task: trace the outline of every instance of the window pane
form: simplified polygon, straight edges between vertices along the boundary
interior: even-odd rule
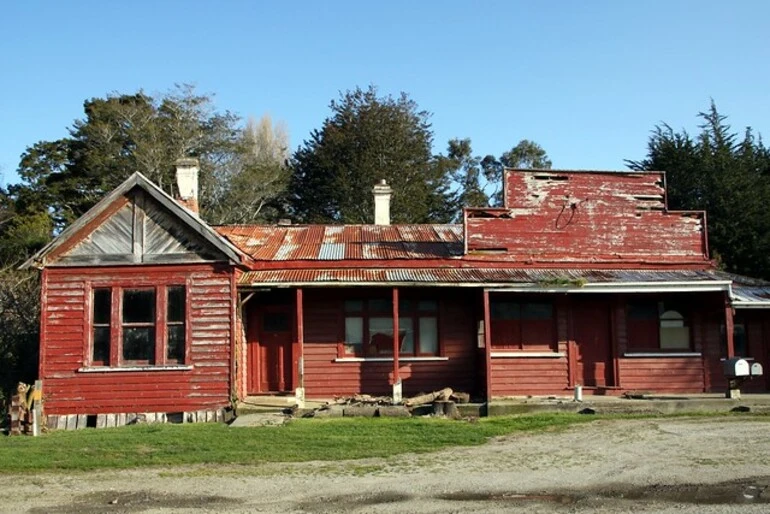
[[[123,323],[154,323],[155,319],[155,290],[125,290],[123,294]]]
[[[359,355],[362,353],[363,335],[363,317],[345,317],[345,352],[351,354]]]
[[[167,308],[167,320],[171,322],[181,322],[185,321],[185,287],[181,286],[174,286],[172,287],[168,287],[167,292],[168,301]]]
[[[434,312],[438,310],[438,302],[434,300],[423,300],[418,303],[418,310],[422,312]]]
[[[363,300],[346,300],[344,303],[344,307],[346,312],[359,312],[363,311]]]
[[[652,302],[635,302],[628,304],[628,316],[630,319],[643,320],[658,320],[658,307],[656,303]]]
[[[167,361],[169,362],[184,363],[185,345],[185,328],[184,324],[177,324],[175,325],[169,325],[167,328],[168,339],[167,344]]]
[[[95,327],[93,337],[93,347],[92,362],[106,364],[109,362],[110,348],[110,326],[105,327]]]
[[[526,303],[522,305],[521,317],[524,319],[533,320],[550,320],[552,317],[552,305],[549,303]]]
[[[734,324],[734,351],[735,355],[740,356],[748,356],[748,349],[745,325],[743,324]]]
[[[392,308],[392,303],[390,300],[380,299],[372,299],[374,300],[369,300],[368,305],[369,309],[373,312],[391,312]]]
[[[410,313],[412,312],[414,308],[414,304],[411,300],[405,299],[400,299],[399,302],[399,313],[401,314],[405,314]]]
[[[101,288],[99,289],[94,289],[93,294],[93,324],[110,324],[111,312],[111,289]]]
[[[127,327],[123,329],[123,359],[127,361],[141,361],[151,363],[154,361],[155,346],[155,331],[154,327]]]
[[[515,302],[492,302],[490,308],[491,319],[520,319],[520,305]]]
[[[370,352],[378,354],[393,354],[393,322],[392,318],[380,317],[382,318],[370,318],[369,321]]]
[[[660,331],[660,349],[680,349],[685,350],[690,348],[689,327],[665,327],[661,326]]]
[[[267,312],[263,314],[263,331],[268,332],[286,332],[291,330],[290,325],[290,318],[287,313],[273,312]]]
[[[419,320],[419,353],[425,354],[438,355],[438,345],[437,318],[421,317]]]
[[[410,354],[414,354],[414,335],[413,320],[410,318],[399,318],[399,334],[401,343],[400,348],[400,353]]]

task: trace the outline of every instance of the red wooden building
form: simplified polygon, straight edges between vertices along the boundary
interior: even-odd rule
[[[503,208],[466,209],[461,225],[389,225],[390,187],[380,183],[374,188],[377,225],[290,225],[210,226],[197,216],[197,167],[187,159],[179,166],[179,201],[136,173],[25,264],[43,269],[40,369],[48,416],[75,415],[98,423],[109,414],[127,422],[136,413],[212,416],[246,395],[290,393],[305,399],[362,393],[407,395],[449,386],[484,400],[530,394],[568,394],[577,385],[594,394],[618,394],[629,389],[673,393],[720,391],[726,387],[720,359],[738,353],[767,365],[770,361],[770,284],[719,272],[709,259],[705,213],[667,210],[664,173],[533,170],[505,170]],[[751,381],[749,390],[768,390],[767,378]]]

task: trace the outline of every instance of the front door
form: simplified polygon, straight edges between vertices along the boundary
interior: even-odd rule
[[[293,340],[291,309],[285,306],[262,306],[253,313],[251,335],[249,339],[247,361],[248,371],[247,388],[249,394],[276,392],[284,392],[292,389],[292,338]]]
[[[611,340],[610,309],[607,302],[600,300],[585,300],[581,299],[572,306],[572,325],[576,351],[574,359],[575,367],[574,382],[589,387],[610,387],[615,385]]]

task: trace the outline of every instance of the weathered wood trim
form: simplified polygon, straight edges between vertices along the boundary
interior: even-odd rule
[[[392,306],[393,328],[393,378],[392,385],[400,384],[401,380],[399,372],[400,335],[399,318],[399,290],[395,286],[392,290]],[[415,346],[417,343],[415,340]]]
[[[489,403],[492,399],[492,352],[491,345],[492,347],[490,304],[489,289],[484,289],[482,293],[483,301],[484,340],[485,362],[485,375],[486,401]]]
[[[336,363],[351,363],[374,362],[392,362],[395,360],[391,357],[338,357],[332,361]],[[407,357],[401,356],[399,358],[399,362],[432,362],[449,361],[450,357]]]
[[[295,312],[296,334],[296,347],[295,358],[293,359],[294,365],[294,383],[296,387],[304,388],[304,300],[303,289],[297,287],[295,295]]]
[[[725,331],[727,352],[727,357],[730,358],[735,356],[734,336],[734,315],[733,308],[730,303],[729,292],[724,294]]]
[[[627,352],[623,354],[623,358],[683,358],[681,357],[690,358],[688,357],[697,358],[702,357],[702,352]]]
[[[46,315],[48,303],[48,275],[49,273],[47,269],[43,269],[41,276],[40,306],[39,329],[40,333],[39,340],[38,373],[38,377],[43,377],[46,363],[47,351],[47,322]]]
[[[517,351],[512,351],[508,352],[504,351],[493,351],[490,358],[562,358],[566,357],[566,354],[562,352],[539,352]]]
[[[148,365],[146,366],[121,366],[115,367],[111,366],[107,367],[82,367],[77,369],[78,373],[98,373],[151,372],[178,371],[189,371],[193,370],[195,366],[191,365]]]

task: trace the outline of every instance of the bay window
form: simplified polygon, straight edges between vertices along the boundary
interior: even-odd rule
[[[92,289],[90,364],[94,366],[156,366],[184,364],[186,351],[186,287],[182,285],[161,285],[153,287],[96,287]]]

